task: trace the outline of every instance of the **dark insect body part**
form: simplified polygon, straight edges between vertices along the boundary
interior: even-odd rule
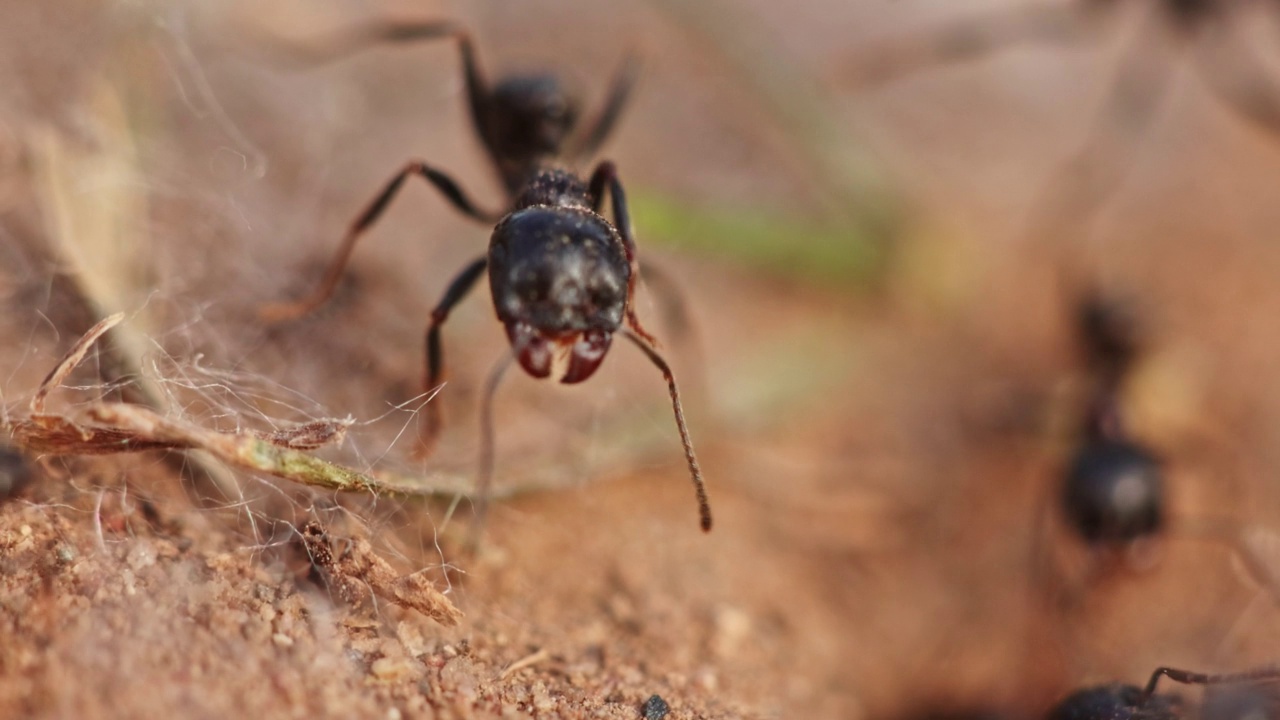
[[[1048,720],[1182,720],[1182,702],[1175,696],[1145,696],[1142,689],[1132,685],[1120,684],[1110,684],[1081,689],[1069,695],[1052,708],[1047,715]]]
[[[1198,717],[1204,720],[1243,720],[1247,718],[1273,718],[1278,705],[1274,684],[1280,681],[1280,667],[1269,666],[1233,673],[1209,674],[1164,667],[1155,670],[1145,687],[1116,683],[1084,688],[1069,695],[1052,708],[1047,715],[1048,720],[1181,720],[1186,717]],[[1168,678],[1176,682],[1209,686],[1211,690],[1198,709],[1187,709],[1180,697],[1173,695],[1157,694],[1156,689],[1160,678]]]
[[[1092,545],[1123,545],[1160,532],[1165,525],[1162,464],[1155,455],[1125,435],[1119,393],[1140,347],[1139,327],[1131,305],[1092,292],[1077,306],[1076,325],[1092,386],[1081,439],[1064,472],[1061,503],[1067,522],[1077,535]]]
[[[1164,524],[1162,473],[1158,461],[1140,446],[1121,440],[1096,439],[1089,441],[1077,451],[1069,466],[1063,494],[1063,506],[1070,524],[1083,539],[1090,543],[1127,543],[1159,532]]]
[[[1119,382],[1130,368],[1142,346],[1142,331],[1134,304],[1119,298],[1105,297],[1097,293],[1090,293],[1080,304],[1077,316],[1077,324],[1086,362],[1090,370],[1103,384]]]
[[[553,76],[521,76],[489,84],[482,73],[469,34],[451,22],[428,22],[408,24],[381,24],[351,33],[329,44],[335,55],[376,43],[453,37],[459,43],[472,122],[508,193],[503,214],[481,211],[448,175],[418,160],[407,163],[353,222],[318,288],[304,301],[269,306],[261,313],[268,322],[295,319],[315,309],[331,298],[358,239],[375,223],[410,176],[422,177],[465,215],[494,226],[486,255],[471,262],[454,279],[431,314],[426,336],[426,390],[437,388],[445,376],[440,330],[456,306],[487,272],[495,311],[509,338],[512,356],[529,375],[572,384],[587,380],[599,369],[617,333],[636,344],[664,376],[696,494],[702,530],[709,531],[712,523],[706,492],[686,424],[675,378],[633,310],[639,267],[625,192],[612,162],[600,162],[587,181],[568,168],[595,153],[614,126],[634,84],[636,64],[630,57],[617,74],[601,110],[579,131],[579,109]],[[477,493],[477,528],[483,523],[492,468],[491,401],[506,363],[495,369],[486,386],[482,420],[482,447]],[[424,450],[431,451],[442,424],[437,402],[429,402],[421,434]],[[612,209],[612,222],[603,215],[606,196]]]

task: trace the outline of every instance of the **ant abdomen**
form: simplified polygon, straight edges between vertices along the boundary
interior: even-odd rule
[[[509,77],[495,84],[491,92],[489,110],[483,121],[482,134],[490,145],[491,152],[498,157],[532,164],[537,158],[560,156],[577,123],[578,115],[577,103],[564,91],[557,77],[546,75]]]
[[[1068,466],[1063,492],[1063,508],[1070,526],[1088,543],[1128,543],[1159,532],[1164,524],[1164,491],[1160,463],[1152,454],[1136,444],[1124,439],[1092,439],[1080,447]]]

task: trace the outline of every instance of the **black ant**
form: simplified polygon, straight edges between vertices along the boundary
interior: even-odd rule
[[[712,523],[708,499],[687,427],[674,374],[636,315],[633,302],[639,267],[625,193],[613,162],[601,161],[586,181],[566,166],[595,152],[611,131],[628,97],[635,78],[635,62],[629,58],[614,79],[606,104],[580,134],[575,134],[579,111],[554,77],[543,75],[511,77],[490,86],[482,73],[469,34],[451,21],[403,24],[379,24],[345,37],[335,48],[346,51],[370,42],[454,38],[459,43],[472,122],[507,190],[507,213],[481,211],[447,174],[419,160],[407,163],[352,223],[318,288],[305,300],[263,308],[263,319],[275,322],[301,317],[331,298],[358,239],[375,223],[408,178],[418,175],[435,187],[464,215],[494,226],[487,254],[469,263],[452,281],[431,314],[426,337],[426,389],[436,388],[444,375],[440,330],[452,310],[487,272],[495,310],[510,340],[512,355],[533,378],[555,377],[566,384],[583,382],[597,372],[617,333],[636,345],[664,375],[697,498],[702,529],[709,532]],[[492,466],[490,406],[498,380],[510,363],[505,361],[490,375],[484,400],[482,457],[477,491],[480,503],[477,516],[483,518]],[[441,427],[439,410],[435,402],[427,403],[422,445],[429,451]],[[612,224],[601,214],[607,192],[613,210]]]
[[[1077,319],[1086,360],[1094,386],[1081,443],[1070,460],[1063,482],[1062,506],[1071,527],[1087,543],[1099,545],[1119,543],[1126,544],[1157,533],[1164,526],[1163,481],[1160,462],[1152,452],[1128,437],[1123,425],[1119,394],[1139,347],[1138,326],[1130,306],[1118,300],[1092,296],[1081,305]]]
[[[1208,674],[1160,666],[1154,671],[1145,687],[1116,683],[1083,688],[1067,696],[1049,711],[1047,720],[1181,720],[1185,714],[1182,701],[1178,696],[1155,693],[1159,680],[1165,678],[1181,683],[1215,687],[1232,686],[1231,691],[1206,698],[1197,715],[1206,720],[1243,720],[1247,717],[1275,717],[1276,697],[1251,691],[1261,685],[1280,681],[1280,667],[1268,666],[1234,673]]]
[[[1076,307],[1077,331],[1091,385],[1081,434],[1060,475],[1056,504],[1067,527],[1088,549],[1088,575],[1116,567],[1115,561],[1127,561],[1145,555],[1133,552],[1167,540],[1194,540],[1225,548],[1272,599],[1280,600],[1280,585],[1267,565],[1265,539],[1274,535],[1265,528],[1244,524],[1229,517],[1184,515],[1172,518],[1167,506],[1166,465],[1160,453],[1130,435],[1123,420],[1122,388],[1147,340],[1132,299],[1092,292]],[[1035,559],[1038,564],[1044,558],[1037,553]]]

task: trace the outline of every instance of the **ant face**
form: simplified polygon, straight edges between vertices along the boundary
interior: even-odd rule
[[[1136,445],[1122,440],[1099,438],[1088,442],[1077,452],[1068,470],[1064,492],[1064,507],[1071,526],[1088,542],[1127,542],[1158,532],[1163,522],[1163,489],[1159,463],[1152,455]]]
[[[497,314],[504,325],[518,361],[532,377],[547,378],[555,369],[562,383],[578,383],[590,377],[603,361],[614,334],[624,319],[631,271],[622,240],[613,226],[591,210],[537,205],[513,211],[495,228],[490,245],[490,283]]]
[[[559,154],[579,118],[577,105],[554,76],[522,76],[506,79],[495,86],[489,99],[488,116],[485,122],[491,148],[497,157],[508,158],[550,157]]]

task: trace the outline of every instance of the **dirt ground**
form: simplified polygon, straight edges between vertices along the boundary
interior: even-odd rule
[[[0,14],[0,389],[7,424],[24,415],[43,378],[86,329],[112,311],[126,318],[48,398],[50,412],[78,413],[105,401],[149,402],[163,415],[224,433],[276,430],[324,418],[351,418],[344,439],[313,454],[358,469],[407,475],[438,491],[433,499],[329,492],[226,466],[194,450],[77,457],[32,453],[0,474],[0,717],[658,717],[656,694],[674,718],[833,718],[1037,715],[1069,690],[1094,681],[1142,682],[1158,664],[1222,671],[1275,661],[1280,612],[1246,565],[1280,567],[1280,384],[1270,382],[1280,344],[1277,225],[1280,143],[1224,112],[1188,73],[1180,73],[1121,185],[1098,214],[1032,233],[1031,208],[1088,129],[1115,65],[1115,39],[1084,49],[1026,49],[856,93],[840,89],[837,67],[852,47],[955,12],[947,2],[714,3],[692,13],[673,3],[208,3],[6,2]],[[434,456],[415,455],[424,329],[430,306],[488,235],[421,186],[411,185],[359,248],[336,299],[316,315],[276,328],[260,323],[257,308],[308,289],[354,214],[410,156],[447,169],[487,207],[501,196],[466,118],[456,51],[446,42],[371,51],[313,68],[285,67],[267,38],[299,42],[376,15],[456,18],[474,28],[483,63],[494,74],[549,67],[597,102],[627,47],[646,58],[642,84],[604,155],[616,160],[635,203],[640,252],[677,281],[691,316],[687,332],[668,322],[657,286],[639,298],[680,378],[717,525],[702,534],[660,374],[621,343],[595,378],[572,388],[509,375],[497,398],[497,501],[479,552],[467,552],[480,390],[505,341],[484,288],[456,311],[444,333],[451,380],[437,396],[449,424]],[[1147,342],[1125,397],[1134,433],[1163,457],[1175,529],[1209,521],[1250,538],[1249,555],[1177,531],[1106,572],[1062,525],[1052,501],[1083,401],[1070,313],[1088,287],[1135,299]],[[324,528],[337,556],[366,547],[398,576],[431,585],[464,615],[451,627],[317,566],[302,539],[309,522]],[[670,206],[697,220],[724,212],[766,220],[782,253],[751,255],[730,236],[677,244],[655,218]],[[865,231],[889,249],[885,265],[824,279],[777,259],[834,236],[833,263],[845,262]],[[858,224],[875,203],[894,206],[893,224]]]

